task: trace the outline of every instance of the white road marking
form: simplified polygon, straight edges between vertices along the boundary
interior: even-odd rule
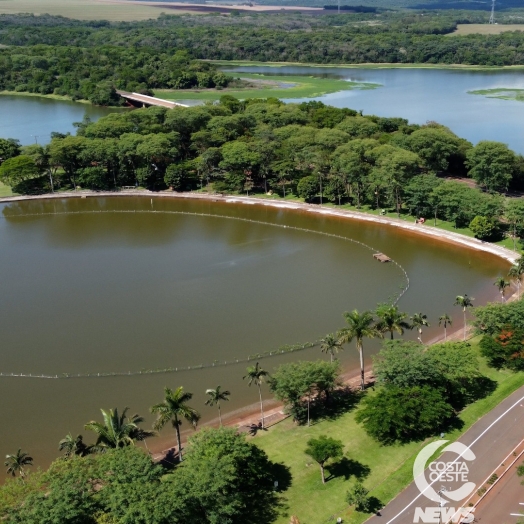
[[[464,450],[451,464],[453,464],[459,460],[464,454],[468,450],[475,444],[495,425],[506,415],[514,408],[518,405],[522,406],[521,402],[524,400],[524,395],[512,405],[483,431],[469,446],[467,446]],[[390,524],[402,514],[416,502],[425,492],[421,492],[406,506],[396,515],[385,524]],[[429,488],[439,480],[437,479],[428,484]]]

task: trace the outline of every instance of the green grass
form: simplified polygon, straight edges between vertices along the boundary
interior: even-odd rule
[[[303,453],[308,439],[324,434],[343,441],[345,448],[345,456],[369,467],[371,472],[364,482],[370,493],[384,503],[389,502],[413,480],[412,471],[413,462],[418,452],[428,441],[404,445],[382,446],[371,439],[355,421],[355,412],[351,411],[334,420],[319,422],[310,427],[295,426],[289,418],[254,438],[254,442],[268,453],[271,460],[283,463],[291,469],[292,485],[284,495],[287,500],[288,510],[276,523],[288,524],[291,515],[296,515],[302,524],[322,524],[328,522],[331,516],[342,517],[346,524],[360,524],[370,516],[357,513],[345,504],[345,494],[354,481],[354,476],[346,480],[343,476],[335,477],[322,486],[318,465]],[[445,438],[453,441],[515,390],[524,385],[524,373],[515,374],[491,369],[482,360],[482,372],[498,383],[496,391],[490,396],[467,407],[460,415],[465,427],[447,434]],[[478,338],[473,345],[478,349]]]
[[[379,87],[379,84],[352,82],[339,79],[311,77],[307,76],[277,76],[241,73],[234,73],[239,75],[241,78],[260,82],[260,87],[248,88],[236,88],[217,90],[213,89],[197,90],[155,90],[156,97],[172,100],[217,100],[222,96],[226,94],[241,98],[267,98],[271,97],[282,98],[299,98],[314,97],[330,93],[354,89],[373,89]],[[275,85],[265,85],[261,82],[270,82]],[[287,84],[285,88],[276,84]]]
[[[13,195],[11,188],[12,187],[7,186],[0,182],[0,198],[3,197],[8,197]]]
[[[512,88],[491,88],[493,89],[488,89],[468,91],[469,94],[480,95],[486,96],[488,98],[495,98],[499,99],[508,100],[524,101],[524,89]]]
[[[17,96],[32,97],[45,98],[64,101],[72,101],[71,97],[61,95],[51,94],[44,94],[27,92],[13,91],[0,91],[0,95],[8,95]],[[79,100],[74,101],[78,103],[91,104],[88,100],[79,99]]]

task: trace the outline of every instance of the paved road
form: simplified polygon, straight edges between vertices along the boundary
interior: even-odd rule
[[[451,462],[466,462],[469,472],[467,480],[474,483],[478,486],[482,484],[501,463],[504,459],[524,438],[524,386],[505,400],[489,413],[471,427],[459,440],[469,448],[477,457],[471,462],[464,461],[455,453],[447,452],[440,457],[438,461]],[[417,507],[425,508],[438,507],[438,502],[433,502],[420,492],[414,482],[381,511],[381,516],[374,516],[366,522],[370,524],[410,524],[415,522],[415,511]],[[461,486],[463,482],[442,481],[432,482],[427,482],[437,491],[443,486],[449,490],[454,490]],[[448,502],[446,507],[460,507],[460,502]],[[502,524],[497,520],[483,521],[487,524]],[[426,470],[426,478],[429,478],[430,472]]]
[[[475,517],[480,524],[515,524],[524,518],[524,486],[521,485],[521,478],[517,476],[517,466],[523,461],[518,461],[516,465],[497,483],[486,497],[478,506],[475,513]],[[522,514],[522,517],[517,516]]]

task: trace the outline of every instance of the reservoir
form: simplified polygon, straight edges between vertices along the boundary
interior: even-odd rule
[[[446,312],[453,317],[453,329],[461,328],[462,311],[453,305],[456,295],[468,293],[478,306],[498,296],[492,281],[507,272],[508,264],[493,256],[382,225],[268,207],[207,200],[125,197],[17,201],[0,205],[0,273],[2,277],[0,372],[55,377],[47,378],[0,376],[0,415],[10,423],[0,426],[0,453],[7,454],[21,447],[42,467],[58,456],[58,442],[69,432],[83,435],[86,443],[95,440],[82,426],[90,420],[101,420],[100,409],[129,406],[131,412],[145,416],[147,427],[153,421],[148,408],[163,399],[163,387],[183,387],[194,394],[191,405],[201,411],[203,423],[217,417],[215,409],[204,406],[206,389],[220,386],[231,391],[231,399],[222,409],[231,412],[257,401],[257,391],[242,380],[247,366],[260,359],[256,356],[269,351],[278,354],[259,361],[269,372],[284,361],[325,358],[318,346],[291,353],[278,352],[285,346],[310,343],[344,326],[343,311],[374,309],[378,303],[393,300],[407,285],[404,269],[411,284],[397,305],[403,312],[427,314],[431,327],[422,334],[426,341],[442,333],[437,318]],[[149,446],[158,450],[173,445],[174,432],[166,427],[159,437],[148,441]],[[352,343],[339,355],[344,368],[358,367],[358,354]],[[375,252],[387,253],[396,263],[383,264],[372,259]],[[363,343],[367,358],[379,348],[378,341]],[[158,368],[171,371],[151,374]]]

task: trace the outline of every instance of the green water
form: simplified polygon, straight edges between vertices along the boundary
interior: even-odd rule
[[[427,340],[438,334],[438,316],[446,312],[453,315],[454,327],[460,328],[461,312],[452,305],[457,294],[469,293],[478,305],[497,295],[492,280],[507,271],[507,264],[492,256],[441,243],[387,227],[257,205],[241,205],[207,201],[178,201],[158,198],[116,197],[31,201],[3,204],[0,222],[0,282],[2,299],[0,309],[0,372],[55,375],[64,373],[133,372],[150,369],[206,365],[201,369],[163,374],[52,379],[0,377],[0,454],[10,453],[21,447],[33,455],[37,464],[44,465],[57,456],[58,441],[69,432],[93,439],[82,427],[88,420],[100,418],[99,409],[130,406],[130,411],[145,415],[150,424],[149,406],[162,400],[162,387],[182,385],[194,394],[193,405],[202,411],[204,423],[217,416],[215,410],[204,406],[206,389],[219,385],[231,391],[231,400],[222,409],[234,411],[257,401],[257,392],[241,380],[247,363],[216,367],[221,361],[234,361],[287,344],[313,341],[343,326],[342,311],[371,308],[397,294],[406,283],[404,273],[394,264],[382,264],[372,259],[373,251],[357,243],[315,233],[320,232],[351,238],[387,254],[406,269],[411,285],[398,304],[403,311],[426,313],[432,326],[424,335]],[[260,361],[270,371],[280,363],[303,358],[324,358],[317,347]],[[174,442],[168,429],[148,444],[154,448],[166,447]],[[351,345],[340,357],[345,367],[357,366],[357,353]],[[367,356],[378,349],[377,342],[366,344]],[[274,225],[303,228],[311,232]]]

